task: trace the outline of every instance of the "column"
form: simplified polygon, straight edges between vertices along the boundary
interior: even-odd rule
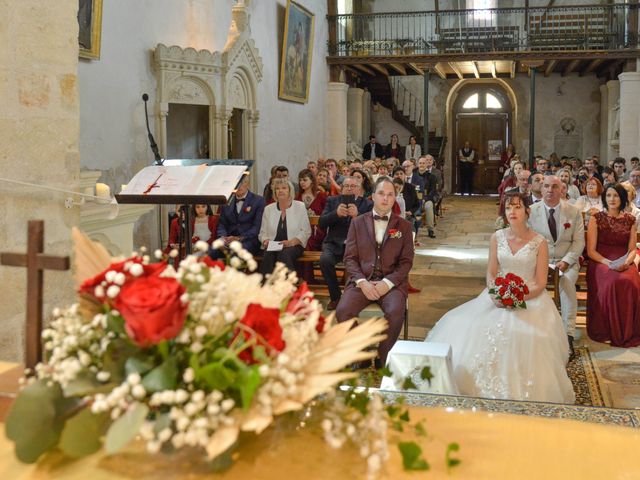
[[[364,90],[359,88],[349,88],[347,95],[347,120],[348,130],[351,136],[351,141],[356,143],[362,145],[368,141],[368,137],[371,133],[366,133],[366,139],[362,127],[363,123],[362,119],[363,101]]]
[[[601,159],[608,158],[608,123],[609,119],[608,110],[608,89],[605,83],[600,86],[601,101],[600,108],[600,146],[599,155]],[[585,152],[586,155],[589,155],[589,152]]]
[[[530,113],[529,117],[530,121],[529,128],[529,157],[528,162],[529,168],[533,168],[534,157],[535,153],[535,89],[536,67],[530,67]]]
[[[620,87],[620,98],[619,143],[620,147],[619,151],[619,155],[627,159],[639,155],[639,144],[638,140],[640,115],[638,110],[640,95],[640,72],[626,72],[619,75]]]
[[[327,88],[327,134],[326,157],[337,159],[346,158],[347,134],[347,93],[349,88],[346,83],[338,82],[329,82]]]
[[[364,144],[368,140],[368,136],[372,133],[371,126],[371,94],[369,91],[365,90],[363,94],[362,101],[362,133],[363,141],[360,143]]]
[[[430,68],[425,68],[423,78],[423,142],[422,155],[426,155],[429,154],[429,92],[430,72]],[[441,159],[436,159],[437,162]]]
[[[606,141],[607,152],[605,156],[601,158],[601,162],[605,163],[609,159],[615,158],[618,154],[619,144],[619,112],[620,90],[620,82],[617,80],[612,80],[605,83],[608,91],[607,98],[607,115],[608,119],[607,124],[607,143]]]
[[[258,185],[258,176],[257,172],[259,171],[257,153],[257,129],[259,121],[260,113],[258,110],[248,110],[244,113],[248,116],[248,128],[245,133],[248,138],[248,153],[247,159],[254,159],[254,166],[252,170],[254,173],[251,177],[251,185],[252,191],[256,192]]]
[[[166,158],[167,146],[167,130],[166,126],[168,113],[169,109],[169,104],[165,102],[157,102],[157,113],[159,121],[156,127],[156,135],[159,139],[159,150],[162,158]]]

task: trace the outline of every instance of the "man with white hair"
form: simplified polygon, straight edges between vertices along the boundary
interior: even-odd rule
[[[636,191],[636,196],[635,203],[636,207],[640,208],[640,168],[634,168],[629,175],[629,181]]]
[[[579,258],[585,247],[584,232],[584,226],[580,210],[567,202],[561,201],[562,193],[562,183],[556,175],[549,175],[544,177],[542,188],[542,201],[532,205],[529,220],[529,226],[547,240],[549,252],[549,263],[552,268],[557,268],[561,273],[559,288],[562,316],[568,338],[569,346],[572,355],[574,354],[573,343],[577,310],[576,284],[580,267]]]

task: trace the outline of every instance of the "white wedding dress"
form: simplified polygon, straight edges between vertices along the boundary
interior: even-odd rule
[[[506,309],[496,307],[486,289],[479,296],[445,314],[427,336],[426,341],[449,343],[452,347],[454,377],[460,394],[479,397],[564,403],[574,403],[575,395],[565,368],[569,353],[568,342],[561,318],[552,299],[546,291],[534,298],[526,301],[527,309]],[[497,231],[497,254],[500,274],[513,273],[523,278],[528,285],[535,277],[536,260],[540,244],[546,240],[539,234],[514,254],[510,249],[505,234],[506,229]]]

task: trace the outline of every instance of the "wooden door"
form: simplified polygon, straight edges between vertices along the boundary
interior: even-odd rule
[[[476,153],[475,157],[476,161],[474,176],[473,192],[480,194],[496,193],[501,180],[502,175],[499,171],[500,161],[500,155],[506,146],[508,134],[508,114],[457,114],[456,142],[455,149],[457,161],[457,153],[466,141],[470,142]],[[456,170],[456,190],[460,192],[460,174],[455,161]]]

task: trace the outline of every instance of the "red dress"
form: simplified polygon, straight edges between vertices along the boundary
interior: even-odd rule
[[[313,225],[312,228],[312,234],[308,240],[306,250],[309,251],[322,251],[322,243],[325,236],[326,232],[317,225]],[[319,190],[314,199],[307,209],[312,210],[316,216],[320,216],[323,212],[327,202],[328,194]],[[295,198],[295,200],[303,201],[302,200],[301,192]]]
[[[634,347],[640,345],[640,276],[637,269],[633,266],[622,272],[609,269],[605,264],[589,261],[587,271],[588,298],[587,303],[587,329],[590,339],[601,342],[610,341],[612,346],[623,347]],[[597,223],[598,233],[596,249],[602,256],[610,260],[615,260],[628,253],[629,238],[635,219],[631,214],[626,213],[617,218],[611,217],[605,212],[599,212],[594,217]]]

